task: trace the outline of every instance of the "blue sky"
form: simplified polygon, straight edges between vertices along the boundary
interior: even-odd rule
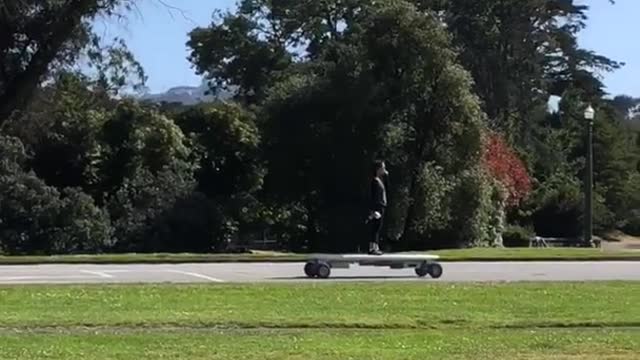
[[[187,33],[197,26],[207,26],[211,21],[214,9],[232,9],[235,5],[236,0],[163,0],[161,1],[180,10],[172,10],[162,5],[160,0],[144,0],[139,2],[138,9],[125,20],[121,21],[101,19],[96,25],[96,30],[107,36],[117,35],[125,39],[145,69],[149,77],[148,86],[151,92],[161,92],[175,86],[200,84],[200,80],[187,59],[188,51],[186,47]],[[604,74],[604,80],[610,94],[625,94],[640,97],[640,42],[632,35],[638,33],[637,16],[640,12],[640,0],[616,0],[616,5],[611,5],[608,0],[581,0],[590,7],[588,26],[582,33],[579,40],[583,47],[596,51],[613,59],[625,62],[626,66],[614,73]]]

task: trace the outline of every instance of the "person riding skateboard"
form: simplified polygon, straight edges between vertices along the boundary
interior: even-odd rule
[[[383,221],[387,204],[386,186],[383,180],[384,177],[388,176],[388,172],[386,169],[385,161],[378,160],[373,163],[373,178],[371,182],[370,196],[370,214],[368,219],[370,223],[371,229],[369,241],[369,254],[374,255],[382,255],[382,252],[379,247],[380,233],[382,229]]]

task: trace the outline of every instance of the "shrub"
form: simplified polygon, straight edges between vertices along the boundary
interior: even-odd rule
[[[473,246],[496,246],[496,233],[502,232],[496,228],[497,223],[496,218],[500,216],[500,210],[494,198],[495,184],[480,168],[462,172],[458,178],[450,200],[452,205],[451,219],[444,234],[437,235],[449,239],[450,246],[460,247]]]
[[[108,214],[105,210],[97,207],[91,197],[78,189],[66,189],[62,191],[55,233],[51,234],[50,245],[50,253],[65,254],[98,253],[106,250],[113,246],[113,232]]]
[[[524,163],[497,132],[489,132],[485,138],[483,152],[483,162],[484,168],[491,176],[502,184],[507,189],[507,195],[506,204],[510,207],[514,207],[520,204],[522,200],[526,199],[529,195],[532,189],[531,179]]]
[[[95,206],[89,196],[76,190],[64,190],[62,196],[56,188],[47,186],[44,182],[31,173],[16,172],[0,174],[0,251],[9,254],[51,254],[89,252],[98,252],[109,246],[111,239],[111,229],[108,218],[104,212]]]
[[[34,175],[20,172],[4,173],[0,176],[0,237],[4,254],[13,254],[47,253],[49,249],[48,234],[55,231],[55,223],[58,211],[61,206],[58,192],[55,188],[49,187]]]
[[[626,233],[633,236],[640,236],[640,210],[636,210],[631,213],[628,218],[624,223],[621,229]]]
[[[530,239],[534,234],[531,230],[517,225],[507,225],[502,235],[503,239],[503,243],[505,247],[528,247]]]
[[[415,210],[417,215],[412,229],[422,236],[427,236],[431,231],[445,228],[451,219],[451,205],[449,201],[452,192],[456,185],[455,181],[443,174],[443,168],[430,162],[423,165],[422,169],[418,172],[417,183],[418,191],[414,194]]]
[[[178,170],[166,168],[157,174],[145,169],[138,169],[131,178],[126,178],[123,184],[109,201],[107,205],[115,229],[116,247],[117,251],[134,251],[139,252],[163,250],[165,244],[157,241],[157,236],[150,236],[165,218],[167,213],[171,211],[179,200],[187,198],[193,191],[195,187],[195,182],[191,176],[186,176]]]
[[[582,199],[583,199],[581,183],[577,179],[571,175],[563,172],[557,172],[552,175],[534,191],[530,203],[533,209],[532,221],[536,233],[541,236],[552,237],[574,237],[580,234],[581,223],[580,219],[582,212]]]
[[[173,205],[158,216],[145,232],[145,251],[182,252],[204,253],[222,251],[237,231],[234,221],[229,221],[224,215],[223,211],[203,194],[196,192],[177,199]]]

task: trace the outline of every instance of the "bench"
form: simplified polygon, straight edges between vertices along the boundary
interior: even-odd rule
[[[592,238],[592,244],[586,245],[582,238],[570,238],[550,237],[546,237],[534,236],[530,238],[529,247],[540,247],[544,248],[551,247],[591,247],[595,245],[596,247],[600,247],[600,240],[596,238]]]

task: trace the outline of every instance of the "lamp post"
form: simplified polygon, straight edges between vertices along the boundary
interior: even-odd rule
[[[593,226],[593,207],[592,202],[593,180],[593,150],[592,146],[593,130],[593,124],[595,116],[595,111],[590,104],[584,112],[584,117],[587,122],[587,149],[585,189],[585,204],[584,237],[585,245],[591,246],[592,242]]]

